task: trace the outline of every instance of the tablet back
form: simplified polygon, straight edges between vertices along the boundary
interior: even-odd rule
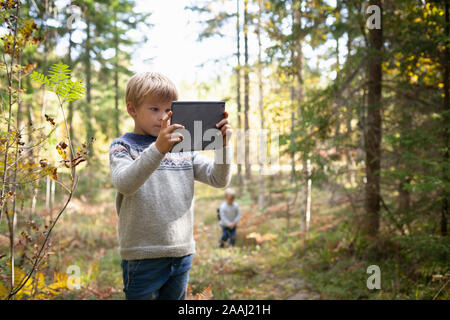
[[[171,152],[181,152],[204,150],[210,145],[207,149],[211,149],[211,145],[215,140],[213,139],[222,139],[222,137],[211,137],[211,134],[204,134],[209,129],[217,129],[214,125],[224,118],[225,105],[225,101],[174,101],[172,104],[172,113],[171,124],[177,123],[184,126],[186,131],[175,130],[181,132],[185,137],[187,132],[189,132],[190,138],[190,150],[186,137],[185,141],[175,144]],[[212,146],[218,145],[215,142]],[[207,132],[211,133],[212,131]]]

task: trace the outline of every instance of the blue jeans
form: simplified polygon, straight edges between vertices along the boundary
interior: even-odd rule
[[[185,299],[186,291],[189,278],[189,271],[192,265],[193,254],[182,257],[170,257],[135,260],[122,260],[121,264],[123,273],[124,291],[127,300],[181,300]]]
[[[232,229],[224,226],[222,226],[222,233],[221,242],[221,246],[223,246],[224,242],[225,242],[229,239],[232,246],[234,246],[236,238],[236,226],[233,228]]]

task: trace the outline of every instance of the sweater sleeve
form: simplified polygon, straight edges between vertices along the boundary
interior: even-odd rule
[[[231,179],[231,172],[232,150],[230,145],[224,147],[220,149],[215,150],[214,160],[210,160],[198,152],[194,152],[193,166],[194,174],[194,179],[212,186],[214,187],[221,188],[226,187],[230,183]]]
[[[110,171],[113,184],[122,195],[132,195],[140,188],[153,172],[159,167],[160,163],[164,156],[156,147],[154,143],[141,152],[139,156],[133,160],[129,150],[123,143],[113,142],[110,147],[109,151],[110,167]]]

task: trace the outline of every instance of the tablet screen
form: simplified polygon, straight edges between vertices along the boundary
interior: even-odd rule
[[[214,134],[219,130],[214,126],[224,118],[225,105],[225,101],[174,101],[172,104],[172,111],[171,124],[181,124],[186,128],[182,130],[174,130],[183,134],[184,140],[174,145],[171,152],[183,152],[204,150],[211,149],[217,149],[218,145],[218,139],[224,139]]]

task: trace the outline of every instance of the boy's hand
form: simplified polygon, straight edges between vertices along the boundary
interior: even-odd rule
[[[229,124],[228,117],[228,112],[225,111],[224,114],[224,119],[223,119],[218,123],[215,126],[221,130],[221,134],[223,137],[223,146],[225,147],[228,143],[229,139],[230,139],[233,132],[231,125]]]
[[[173,131],[177,129],[184,129],[184,125],[176,124],[169,125],[169,121],[172,115],[172,110],[167,115],[165,115],[161,122],[161,127],[160,132],[157,139],[155,143],[156,148],[163,154],[165,154],[171,150],[174,144],[181,142],[183,138],[182,134],[178,132],[174,133]]]

